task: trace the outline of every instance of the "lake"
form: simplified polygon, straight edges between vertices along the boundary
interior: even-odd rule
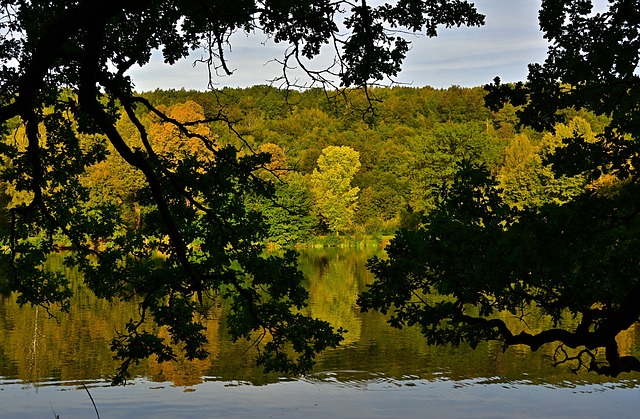
[[[275,374],[266,375],[253,366],[253,353],[248,342],[231,343],[226,332],[224,301],[214,306],[207,327],[211,357],[204,361],[189,362],[183,359],[170,363],[142,362],[135,370],[136,378],[124,387],[110,387],[109,376],[117,369],[108,345],[117,328],[137,313],[135,306],[123,303],[111,304],[96,299],[86,291],[74,271],[68,271],[76,290],[71,312],[51,319],[42,308],[20,307],[9,297],[0,297],[0,327],[3,331],[0,347],[0,418],[97,418],[91,398],[95,401],[101,418],[320,418],[415,418],[637,418],[640,410],[640,374],[629,374],[613,379],[585,373],[572,374],[566,366],[551,367],[555,347],[547,345],[534,354],[524,348],[511,348],[503,353],[498,344],[485,344],[476,349],[426,346],[421,335],[414,329],[398,331],[388,327],[383,316],[377,313],[360,313],[355,304],[356,296],[373,279],[364,267],[365,260],[377,251],[346,249],[304,250],[299,265],[306,276],[311,297],[309,309],[313,315],[344,327],[349,331],[342,346],[321,355],[314,371],[305,377],[282,377]],[[640,330],[633,328],[619,338],[622,352],[637,354],[640,349]],[[51,269],[61,269],[61,259],[52,258]]]

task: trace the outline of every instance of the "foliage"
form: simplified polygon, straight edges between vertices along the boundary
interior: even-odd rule
[[[314,200],[320,215],[326,220],[329,230],[337,234],[346,231],[352,224],[357,203],[359,188],[351,186],[351,181],[361,165],[359,159],[359,153],[348,146],[330,146],[322,150],[322,154],[318,159],[318,168],[314,170],[311,176],[311,182],[314,193]]]
[[[412,197],[409,203],[415,209],[425,211],[433,209],[436,194],[442,184],[452,179],[458,164],[465,159],[479,163],[489,161],[484,155],[491,143],[486,135],[484,124],[472,123],[445,123],[436,125],[432,130],[410,140],[414,158],[411,166],[406,169],[414,178],[412,184]]]
[[[209,131],[211,123],[237,135],[234,114],[225,115],[223,94],[217,96],[218,111],[207,112],[184,100],[156,107],[149,98],[136,94],[128,70],[148,64],[154,50],[160,50],[168,66],[188,56],[190,50],[202,48],[212,87],[215,72],[231,74],[226,55],[231,33],[260,31],[275,41],[286,44],[281,81],[290,87],[288,70],[295,65],[305,69],[324,45],[336,45],[336,65],[324,70],[306,71],[311,83],[362,86],[397,75],[410,43],[398,35],[398,27],[435,37],[438,25],[482,25],[483,17],[467,1],[404,1],[374,7],[346,2],[252,1],[230,2],[186,0],[178,3],[164,0],[124,1],[66,0],[57,2],[10,0],[2,2],[0,53],[0,119],[4,133],[13,136],[15,129],[24,129],[26,147],[8,141],[0,147],[6,163],[1,178],[25,198],[11,209],[11,229],[2,258],[2,268],[10,273],[9,289],[19,292],[19,302],[48,306],[59,302],[66,309],[72,292],[65,277],[45,270],[42,264],[61,240],[68,241],[75,252],[65,262],[80,267],[88,286],[98,296],[107,300],[134,299],[140,304],[140,316],[131,320],[111,344],[122,364],[115,381],[126,379],[129,366],[154,353],[160,361],[175,358],[174,349],[156,334],[144,330],[142,324],[150,315],[192,359],[206,357],[204,328],[194,315],[207,293],[221,293],[231,300],[230,328],[233,339],[255,339],[260,350],[258,361],[267,368],[297,373],[309,370],[316,352],[338,344],[341,334],[323,321],[299,314],[307,297],[292,253],[280,258],[261,256],[267,229],[263,216],[243,205],[248,195],[263,194],[268,197],[273,189],[255,174],[267,161],[266,155],[247,154],[235,147],[238,139],[220,139]],[[104,163],[108,153],[119,155],[145,183],[133,191],[128,179],[120,194],[96,206],[89,188],[96,184],[95,166]],[[145,220],[131,229],[118,209],[118,198],[149,209]]]
[[[363,310],[374,309],[390,313],[392,326],[417,325],[430,344],[468,343],[474,346],[485,340],[498,340],[506,347],[523,343],[535,350],[548,343],[557,342],[556,362],[571,363],[576,371],[582,368],[611,376],[630,371],[640,371],[638,356],[621,355],[616,337],[640,321],[640,273],[638,261],[640,218],[638,159],[640,77],[637,70],[640,57],[640,12],[635,1],[611,0],[603,12],[593,12],[592,1],[542,1],[539,23],[550,45],[545,63],[530,65],[527,84],[503,85],[498,79],[488,87],[487,103],[496,111],[507,102],[521,123],[540,129],[556,130],[538,145],[522,135],[515,137],[508,149],[501,183],[520,175],[547,179],[527,180],[533,186],[546,188],[562,178],[565,185],[557,185],[565,196],[530,188],[532,198],[504,195],[487,169],[463,163],[455,178],[442,193],[435,211],[427,215],[420,230],[399,232],[387,249],[389,260],[372,259],[368,265],[377,278],[359,300]],[[595,136],[584,120],[567,118],[572,114],[589,111],[598,116],[593,121],[607,121],[602,132]],[[552,323],[541,330],[526,327],[535,307]],[[503,321],[506,314],[520,320],[516,327]],[[534,152],[535,147],[541,147],[538,157]],[[575,327],[568,318],[579,321]],[[546,155],[545,147],[554,151]],[[551,163],[553,172],[546,172]]]
[[[556,203],[561,204],[567,202],[584,191],[587,181],[586,177],[581,174],[572,176],[556,175],[548,159],[553,158],[557,148],[562,147],[562,140],[577,133],[593,142],[595,138],[588,122],[581,118],[576,117],[567,124],[556,124],[555,129],[555,134],[547,133],[537,147],[533,145],[526,134],[520,134],[513,137],[505,151],[505,163],[500,169],[497,177],[503,190],[506,202],[519,207],[536,207],[549,203]]]
[[[613,195],[586,194],[563,205],[552,204],[520,210],[507,204],[502,198],[496,183],[486,171],[464,164],[455,180],[446,191],[437,208],[424,221],[425,227],[417,231],[400,231],[387,248],[388,259],[372,259],[368,265],[377,279],[360,297],[359,302],[363,310],[374,309],[391,313],[390,323],[396,327],[417,325],[430,344],[467,343],[473,346],[484,340],[500,340],[505,346],[524,344],[535,350],[544,344],[558,341],[571,348],[583,346],[589,351],[603,346],[606,350],[608,365],[601,365],[579,354],[575,360],[598,372],[615,375],[634,368],[634,357],[619,357],[615,337],[638,321],[634,301],[638,273],[633,269],[638,249],[637,226],[609,216],[609,207],[615,205],[623,217],[631,213],[637,202],[637,190]],[[551,329],[530,332],[526,326],[531,306],[550,319]],[[508,326],[498,314],[505,312],[520,320],[520,324]],[[581,319],[575,329],[572,319]]]
[[[265,202],[265,208],[262,209],[269,227],[268,240],[278,246],[289,247],[305,242],[309,239],[316,224],[315,218],[312,214],[313,207],[311,191],[305,178],[300,174],[293,172],[276,184],[274,200]]]

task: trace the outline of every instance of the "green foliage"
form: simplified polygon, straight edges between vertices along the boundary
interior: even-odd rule
[[[262,113],[226,108],[233,100],[228,91],[212,96],[183,92],[136,94],[129,70],[148,64],[154,50],[160,50],[168,66],[188,56],[191,50],[202,48],[211,75],[218,71],[231,75],[225,54],[231,34],[241,29],[250,34],[258,29],[275,42],[288,44],[282,79],[286,86],[295,60],[315,58],[324,44],[340,45],[335,62],[342,65],[308,73],[311,84],[361,86],[397,75],[410,43],[396,34],[398,27],[435,36],[438,25],[481,25],[484,19],[469,2],[458,0],[439,2],[412,1],[374,6],[333,2],[266,1],[225,3],[214,1],[83,1],[31,2],[3,1],[0,24],[3,36],[0,40],[0,119],[4,133],[14,137],[22,128],[24,143],[7,142],[0,145],[3,160],[2,179],[15,198],[10,235],[4,239],[1,269],[9,274],[8,289],[18,291],[20,302],[44,305],[59,303],[65,308],[72,292],[62,276],[46,273],[42,264],[61,242],[67,242],[75,252],[65,262],[80,267],[89,288],[98,296],[109,300],[134,299],[140,303],[141,317],[130,320],[112,346],[123,363],[115,381],[126,379],[129,365],[155,353],[162,361],[175,355],[165,341],[141,326],[149,315],[190,358],[202,358],[203,333],[195,313],[206,294],[224,292],[234,309],[229,321],[234,338],[250,338],[254,332],[263,337],[258,361],[268,368],[302,373],[310,368],[316,353],[339,342],[342,334],[322,321],[299,314],[306,296],[292,254],[280,259],[261,256],[268,229],[263,215],[244,205],[250,197],[273,198],[273,187],[257,174],[267,161],[264,155],[244,152],[254,139],[242,136]],[[254,101],[265,116],[283,115],[287,108],[275,106],[273,98],[283,93],[256,87],[266,95]],[[110,174],[100,183],[102,172]]]
[[[561,204],[567,202],[584,191],[587,181],[586,177],[580,173],[573,176],[555,175],[551,164],[544,162],[555,154],[556,148],[561,146],[564,125],[558,125],[555,135],[547,134],[539,146],[535,148],[526,134],[519,134],[514,137],[505,151],[505,164],[500,169],[498,176],[506,201],[511,205],[519,207],[536,207],[549,203]]]
[[[503,151],[513,134],[513,128],[507,136],[494,128],[500,119],[500,114],[489,114],[483,107],[482,90],[454,87],[444,90],[400,87],[371,89],[369,93],[384,101],[371,103],[376,112],[375,123],[367,124],[362,120],[368,104],[361,90],[345,90],[348,101],[327,101],[326,95],[313,89],[305,92],[289,92],[284,103],[284,92],[266,86],[257,86],[249,89],[224,89],[224,94],[178,91],[148,93],[143,95],[160,107],[171,108],[185,101],[194,101],[202,106],[204,115],[216,115],[222,105],[227,115],[233,116],[235,132],[229,132],[226,121],[212,122],[210,126],[218,144],[231,144],[245,151],[248,147],[275,155],[275,162],[267,164],[267,170],[275,170],[276,175],[293,172],[311,175],[323,148],[330,146],[347,146],[359,151],[362,165],[354,177],[352,185],[361,188],[353,223],[371,232],[374,224],[384,224],[385,231],[393,232],[403,208],[409,205],[418,206],[424,201],[432,202],[443,176],[430,166],[429,150],[418,141],[447,138],[443,131],[458,131],[453,147],[437,146],[438,158],[458,161],[471,150],[479,161],[485,161],[494,173],[503,164]],[[447,99],[456,101],[456,122],[447,122],[452,116],[451,106],[446,105]],[[149,121],[153,119],[140,112],[140,119]],[[236,133],[244,135],[242,139],[237,138]],[[518,119],[513,119],[514,127]],[[275,163],[281,160],[287,163]]]
[[[417,231],[400,231],[387,248],[388,259],[371,259],[368,266],[377,278],[368,290],[360,295],[359,302],[363,310],[374,309],[391,313],[390,324],[396,327],[417,325],[430,344],[469,344],[473,346],[484,340],[500,340],[505,345],[527,344],[534,349],[557,340],[573,348],[583,345],[590,349],[605,346],[610,367],[586,364],[589,368],[617,376],[615,336],[637,322],[636,310],[628,307],[638,286],[638,273],[634,268],[638,242],[635,238],[638,223],[619,223],[607,215],[614,204],[621,215],[630,214],[637,203],[636,190],[609,196],[587,194],[562,205],[552,204],[521,210],[509,206],[502,198],[496,183],[485,170],[463,165],[454,182],[444,194],[436,210],[427,217],[423,228]],[[553,327],[543,331],[528,331],[525,323],[532,306],[548,317]],[[508,325],[502,320],[501,313],[508,313],[520,319],[520,324]],[[578,329],[567,319],[582,319]]]
[[[405,166],[406,175],[413,178],[411,182],[412,193],[409,204],[418,211],[429,211],[434,208],[436,195],[442,184],[452,180],[458,164],[465,160],[481,163],[489,160],[484,156],[490,153],[488,147],[492,144],[488,140],[485,124],[473,123],[447,123],[436,125],[433,130],[411,139],[411,148],[413,152],[413,160],[409,166]]]
[[[584,369],[611,376],[640,369],[638,356],[621,354],[616,338],[640,321],[640,272],[638,263],[640,218],[638,182],[640,123],[637,103],[640,96],[638,65],[640,61],[640,12],[635,1],[611,0],[603,12],[594,13],[592,1],[542,1],[539,23],[550,46],[544,64],[530,64],[527,83],[487,85],[487,102],[500,117],[496,121],[505,139],[506,128],[515,132],[514,113],[521,124],[550,132],[537,141],[524,132],[513,137],[506,151],[504,167],[498,172],[503,191],[487,169],[464,163],[417,231],[400,231],[388,247],[388,259],[373,258],[368,264],[377,279],[358,299],[364,311],[372,309],[390,313],[392,326],[417,325],[430,344],[476,344],[488,340],[499,340],[505,347],[524,344],[535,350],[546,344],[557,343],[556,363],[570,363],[574,371]],[[550,321],[548,328],[530,329],[527,320],[537,309]],[[510,315],[519,321],[514,325],[504,320]]]
[[[317,222],[312,214],[313,206],[311,193],[307,180],[301,175],[295,172],[288,175],[276,184],[274,202],[270,201],[266,202],[266,208],[262,209],[269,227],[267,240],[280,246],[287,247],[306,242],[310,237]]]

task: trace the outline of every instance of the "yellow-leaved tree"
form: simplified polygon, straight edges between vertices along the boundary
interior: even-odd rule
[[[361,166],[359,159],[359,152],[347,146],[330,146],[323,149],[317,163],[317,167],[311,175],[311,181],[315,205],[319,214],[326,222],[330,231],[337,235],[348,230],[352,225],[358,198],[359,188],[350,186],[355,174]]]

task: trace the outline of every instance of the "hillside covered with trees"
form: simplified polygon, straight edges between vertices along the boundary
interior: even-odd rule
[[[557,124],[553,134],[520,127],[512,105],[493,113],[484,107],[484,89],[452,87],[448,89],[401,87],[373,89],[376,101],[369,102],[360,90],[347,91],[346,96],[328,100],[323,90],[284,91],[264,85],[245,89],[226,89],[220,92],[164,91],[146,92],[142,96],[162,112],[181,123],[190,123],[194,134],[213,137],[218,151],[232,145],[240,156],[262,159],[255,175],[276,191],[273,200],[249,195],[244,205],[265,215],[269,226],[266,243],[286,247],[309,244],[313,237],[328,236],[323,243],[338,243],[340,235],[358,239],[391,235],[399,228],[416,228],[422,216],[431,211],[442,188],[452,181],[462,162],[483,165],[497,178],[507,204],[521,208],[541,205],[547,202],[563,203],[587,188],[587,180],[579,176],[555,176],[548,161],[564,138],[579,133],[591,142],[603,128],[607,119],[583,112],[565,111],[563,121]],[[114,150],[107,147],[102,160],[86,168],[81,180],[90,192],[89,203],[97,208],[112,206],[120,213],[131,231],[143,229],[145,223],[152,223],[152,203],[141,172],[127,164]],[[188,165],[190,160],[212,161],[216,157],[192,133],[190,137],[146,111],[137,116],[149,133],[148,140],[157,154],[171,166]],[[135,147],[143,147],[142,140],[130,122],[121,121],[119,129],[131,136],[125,140]],[[8,207],[18,205],[22,199],[11,184],[4,183],[4,189],[10,200]],[[7,142],[25,143],[24,134],[19,127],[5,138]],[[86,147],[101,142],[100,136],[86,136]]]

